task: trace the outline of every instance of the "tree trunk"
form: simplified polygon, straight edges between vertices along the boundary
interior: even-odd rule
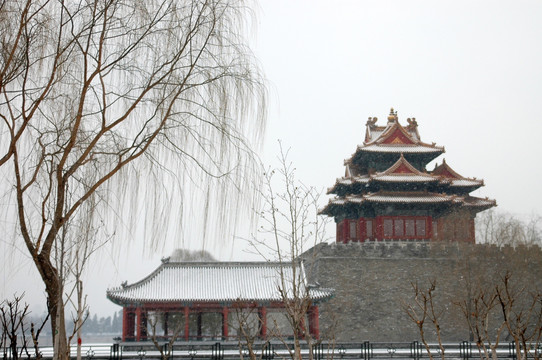
[[[57,317],[56,325],[56,329],[52,330],[56,332],[56,336],[54,338],[54,351],[53,360],[70,360],[70,355],[69,344],[67,343],[67,339],[65,327],[64,305],[60,297],[60,306],[57,306],[57,310],[56,319]]]
[[[301,347],[300,341],[298,336],[294,335],[294,359],[297,360],[302,360]]]
[[[81,335],[82,337],[83,312],[83,304],[82,300],[83,292],[83,284],[77,275],[77,298],[78,302],[77,315],[76,325],[77,329],[77,360],[82,360],[81,353],[81,348],[82,342]]]
[[[48,311],[50,315],[53,345],[54,347],[54,360],[69,360],[69,349],[67,341],[65,326],[65,320],[62,283],[59,278],[57,269],[52,264],[49,257],[39,254],[34,260],[38,268],[45,285],[47,296]]]

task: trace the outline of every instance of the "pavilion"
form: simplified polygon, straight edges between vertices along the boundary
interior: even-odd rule
[[[279,334],[288,338],[287,325],[277,329],[277,324],[285,323],[285,301],[289,302],[302,298],[307,302],[307,313],[308,331],[313,338],[319,338],[319,315],[318,304],[332,297],[333,289],[321,289],[306,282],[306,274],[302,263],[288,264],[273,262],[170,262],[169,258],[162,260],[162,264],[153,272],[142,280],[130,285],[123,283],[121,287],[107,290],[107,297],[113,302],[123,307],[123,341],[146,341],[151,336],[166,338],[176,337],[182,340],[227,340],[238,336],[241,324],[252,324],[251,332],[258,338],[265,338]],[[293,297],[294,289],[302,291]]]

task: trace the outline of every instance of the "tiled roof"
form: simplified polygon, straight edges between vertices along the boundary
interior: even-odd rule
[[[371,142],[375,140],[380,137],[385,130],[386,129],[385,127],[381,127],[370,131],[369,134],[368,138],[368,142]]]
[[[369,129],[368,134],[367,141],[365,142],[370,143],[376,140],[381,137],[384,132],[389,129],[389,126],[385,127],[376,127],[376,126],[372,128],[374,129]],[[413,129],[405,128],[409,136],[413,139],[417,141],[420,141],[416,129]]]
[[[340,186],[346,187],[355,184],[368,184],[374,181],[393,183],[413,183],[438,182],[441,178],[427,173],[422,172],[417,169],[408,162],[401,153],[399,160],[389,168],[386,171],[373,174],[367,174],[359,176],[347,176],[337,180],[335,185],[328,189],[328,193],[335,193]],[[351,172],[348,170],[347,174]]]
[[[448,202],[453,200],[453,196],[444,195],[431,193],[404,193],[399,192],[395,193],[379,193],[369,194],[365,196],[365,200],[371,202],[399,203],[437,203]]]
[[[447,184],[454,187],[470,187],[483,185],[483,180],[471,179],[452,179],[442,178],[438,176],[433,176],[430,174],[397,174],[387,175],[380,173],[373,175],[365,175],[353,177],[345,177],[337,179],[336,185],[342,185],[349,186],[357,183],[362,184],[366,184],[376,180],[384,182],[433,182],[439,181],[440,183]],[[329,193],[336,187],[334,186],[328,189]]]
[[[433,193],[394,192],[396,193],[386,192],[378,192],[359,196],[352,196],[340,197],[333,199],[331,199],[329,203],[333,205],[343,205],[349,203],[360,204],[364,202],[374,202],[397,203],[438,203],[449,202],[455,199],[456,197],[452,195],[445,195]]]
[[[392,153],[407,153],[411,154],[432,153],[440,153],[444,152],[444,148],[431,144],[427,144],[421,141],[417,128],[417,122],[413,119],[407,119],[408,125],[404,127],[400,124],[396,113],[391,108],[390,116],[388,116],[388,124],[384,127],[376,126],[377,119],[370,118],[367,123],[366,137],[364,144],[357,147],[357,151]]]
[[[490,199],[486,198],[485,199],[471,196],[466,196],[463,200],[463,201],[466,206],[475,207],[492,207],[497,205],[495,200]]]
[[[483,180],[473,179],[464,177],[459,174],[455,171],[446,163],[445,159],[443,159],[443,163],[441,165],[437,165],[431,173],[436,176],[440,176],[442,178],[442,182],[449,182],[450,186],[457,187],[478,187],[483,186]]]
[[[372,180],[387,182],[435,182],[439,179],[429,174],[421,172],[408,162],[401,153],[400,157],[390,168],[383,172],[371,176]]]
[[[343,178],[337,179],[337,183],[341,184],[342,185],[351,185],[355,183],[359,183],[364,184],[369,183],[370,179],[369,175],[361,175],[363,176],[359,176],[348,178]]]
[[[464,187],[462,186],[468,187],[475,186],[479,186],[483,185],[483,180],[471,179],[454,179],[450,181],[450,186],[459,187]]]
[[[359,151],[371,152],[392,153],[403,153],[407,154],[416,153],[440,153],[444,152],[444,148],[436,146],[416,145],[407,145],[403,144],[399,145],[393,144],[374,144],[366,146],[360,145],[358,147]]]
[[[164,263],[144,279],[136,283],[107,291],[107,297],[112,301],[118,304],[158,302],[178,302],[182,303],[203,302],[215,302],[230,303],[238,301],[253,301],[260,302],[281,301],[281,296],[278,290],[281,282],[280,270],[283,269],[285,282],[288,293],[292,293],[292,286],[293,270],[291,265],[283,265],[271,262],[175,262],[173,263]],[[332,297],[332,290],[326,289],[310,288],[310,297],[316,300]],[[303,267],[297,267],[298,271],[303,271]]]
[[[395,174],[385,175],[380,175],[378,174],[373,177],[374,180],[385,182],[435,182],[439,180],[429,175],[402,174],[402,175]]]
[[[462,196],[433,193],[419,192],[385,192],[381,192],[371,193],[363,195],[354,195],[342,197],[337,197],[329,201],[328,205],[323,208],[319,213],[326,214],[335,206],[341,206],[349,204],[378,203],[392,203],[396,204],[413,203],[422,203],[429,204],[446,203],[478,208],[488,208],[496,206],[496,200],[485,199],[469,196]]]

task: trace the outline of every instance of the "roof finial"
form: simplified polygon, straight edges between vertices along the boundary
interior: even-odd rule
[[[397,115],[397,111],[394,111],[393,106],[390,110],[390,115],[388,117],[388,122],[393,122],[397,120],[398,119]]]

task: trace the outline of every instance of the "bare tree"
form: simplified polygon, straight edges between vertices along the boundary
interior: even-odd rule
[[[25,294],[19,296],[15,295],[13,300],[4,300],[0,305],[0,348],[6,349],[9,348],[9,355],[4,352],[4,359],[7,355],[11,359],[16,360],[24,356],[28,358],[35,358],[39,360],[41,356],[38,343],[39,336],[47,320],[47,316],[36,329],[34,322],[30,324],[30,329],[31,341],[27,339],[28,327],[28,318],[30,313],[28,304],[23,304],[22,300]],[[31,349],[36,354],[31,354]]]
[[[471,306],[466,299],[458,304],[461,308],[475,339],[481,358],[486,359],[497,359],[497,346],[504,340],[513,342],[517,358],[521,359],[529,357],[540,358],[538,350],[542,334],[542,294],[535,289],[529,289],[515,285],[511,273],[507,272],[503,277],[489,286],[480,288],[471,301]]]
[[[417,283],[411,283],[414,293],[414,298],[412,303],[404,302],[403,306],[408,316],[416,325],[419,331],[420,337],[430,359],[434,358],[429,345],[426,332],[431,330],[436,336],[438,344],[438,349],[441,359],[445,359],[445,349],[443,345],[441,329],[441,321],[442,309],[439,308],[435,297],[436,287],[436,281],[433,279],[427,289],[422,288],[421,289]],[[428,321],[430,324],[428,329],[427,325]]]
[[[262,338],[261,335],[261,331],[262,327],[265,322],[258,312],[256,307],[239,302],[235,307],[229,326],[235,330],[241,359],[242,360],[246,357],[251,360],[258,360],[263,359],[264,349],[267,344],[268,337]],[[256,343],[257,340],[263,340],[265,343],[262,349],[258,349]]]
[[[307,279],[311,269],[306,269],[302,256],[307,249],[325,241],[325,220],[318,215],[319,198],[321,193],[314,188],[306,186],[295,178],[295,169],[288,159],[288,151],[284,151],[281,144],[278,159],[280,165],[279,169],[267,171],[265,175],[263,199],[265,199],[264,208],[261,213],[259,232],[260,237],[253,239],[253,248],[267,259],[271,258],[281,263],[278,288],[294,343],[293,348],[288,348],[292,359],[301,359],[301,342],[306,342],[309,347],[309,358],[313,359],[312,348],[314,341],[307,326],[306,318],[310,308],[313,304]],[[279,339],[284,339],[284,334],[280,334],[275,325],[275,333],[271,335]],[[279,179],[274,179],[277,174]]]
[[[518,359],[527,359],[532,351],[535,358],[539,358],[538,348],[541,342],[542,330],[542,293],[536,289],[531,289],[514,287],[511,273],[507,272],[502,278],[502,282],[495,287],[495,293],[502,319],[504,325],[515,346],[516,354]]]
[[[496,350],[503,334],[506,325],[503,323],[495,329],[492,323],[492,316],[495,309],[498,304],[496,295],[487,289],[481,287],[471,299],[466,299],[458,303],[467,321],[470,331],[473,336],[479,352],[480,358],[487,359],[496,359],[497,355]]]
[[[27,304],[22,305],[22,297],[15,296],[14,301],[5,301],[0,304],[0,323],[1,327],[0,348],[9,348],[9,352],[12,359],[16,360],[23,356],[24,352],[27,347],[25,336],[25,319],[28,315],[29,311]]]
[[[67,358],[69,351],[64,323],[64,273],[58,264],[64,262],[62,229],[87,217],[82,205],[94,197],[98,207],[94,221],[99,222],[114,213],[119,214],[134,208],[133,204],[141,202],[146,204],[145,216],[158,220],[145,230],[150,233],[163,227],[168,211],[164,211],[162,201],[189,181],[208,186],[205,211],[219,213],[240,198],[236,194],[251,182],[250,173],[252,164],[251,141],[257,141],[263,128],[265,90],[259,73],[241,36],[249,8],[239,0],[162,0],[137,2],[122,0],[92,0],[84,2],[66,2],[62,0],[0,0],[0,119],[0,165],[6,189],[14,193],[4,210],[7,217],[17,217],[19,239],[24,243],[45,285],[57,360]],[[231,224],[231,219],[224,216],[207,218],[224,226]],[[155,190],[138,192],[135,200],[126,205],[125,200],[141,187]],[[147,203],[144,195],[158,195],[157,188],[166,193]]]
[[[184,321],[171,321],[173,319],[168,319],[168,326],[172,326],[172,333],[162,337],[165,341],[160,342],[161,338],[158,334],[158,326],[160,325],[164,326],[163,322],[167,320],[165,320],[166,313],[162,311],[154,311],[154,312],[146,314],[147,322],[146,331],[155,347],[159,352],[162,360],[167,360],[173,355],[173,345],[181,333],[184,328]],[[188,322],[188,318],[183,320]]]
[[[538,290],[524,287],[518,283],[517,279],[513,279],[510,272],[506,272],[503,276],[488,283],[477,286],[475,291],[466,298],[454,303],[461,311],[478,349],[479,357],[486,360],[497,359],[499,346],[504,340],[513,344],[517,359],[535,358],[540,359],[540,346],[542,338],[542,294]],[[431,281],[430,285],[426,290],[413,283],[414,299],[410,302],[403,302],[404,309],[411,320],[418,328],[421,340],[425,347],[429,357],[433,359],[434,355],[428,340],[429,336],[435,336],[438,344],[438,351],[441,358],[445,358],[445,350],[442,339],[442,327],[448,324],[443,322],[441,304],[436,296],[436,281]]]
[[[480,243],[484,243],[495,244],[499,246],[508,245],[514,246],[521,245],[535,245],[542,246],[542,218],[536,214],[532,214],[529,219],[523,220],[511,214],[504,212],[499,212],[492,209],[479,214],[476,219],[476,237]]]

